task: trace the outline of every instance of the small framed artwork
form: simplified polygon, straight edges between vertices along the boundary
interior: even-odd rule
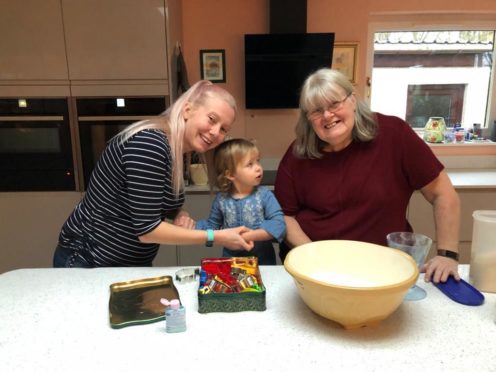
[[[338,70],[344,74],[350,79],[351,83],[355,84],[356,82],[357,56],[358,58],[358,43],[351,42],[349,43],[335,43],[333,49],[332,68]]]
[[[222,83],[226,82],[225,57],[225,49],[220,49],[216,50],[200,50],[200,58],[201,80],[208,80],[215,83]]]

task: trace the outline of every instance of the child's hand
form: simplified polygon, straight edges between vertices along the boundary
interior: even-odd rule
[[[251,240],[247,240],[241,235],[244,233],[250,231],[250,229],[243,226],[240,227],[218,230],[215,231],[214,240],[216,244],[222,245],[229,248],[233,250],[243,250],[250,251],[254,246],[254,242]]]
[[[260,229],[249,230],[241,234],[243,238],[247,241],[259,241],[272,240],[273,236],[269,234],[266,230],[259,228]]]
[[[195,220],[192,219],[186,211],[180,211],[176,217],[173,221],[174,225],[182,227],[188,229],[194,229],[196,224]]]

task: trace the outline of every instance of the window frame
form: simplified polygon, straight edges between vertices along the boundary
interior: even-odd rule
[[[421,31],[430,30],[434,31],[451,30],[455,31],[463,29],[470,30],[486,30],[491,31],[496,30],[496,14],[476,13],[465,14],[453,12],[431,12],[427,13],[413,12],[406,13],[398,12],[374,12],[369,15],[367,45],[366,68],[366,75],[372,77],[368,79],[373,85],[374,35],[378,32],[409,31]],[[496,48],[493,48],[493,63],[491,73],[491,79],[489,83],[489,88],[487,106],[483,128],[490,128],[492,123],[496,118]],[[369,105],[371,98],[368,93],[367,98]],[[370,87],[366,87],[367,91],[370,92]]]

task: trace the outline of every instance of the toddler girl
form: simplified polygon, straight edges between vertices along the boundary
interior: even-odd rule
[[[216,185],[220,190],[215,197],[208,220],[201,220],[196,223],[196,228],[204,230],[209,229],[215,230],[225,228],[244,226],[252,230],[241,234],[246,241],[254,241],[254,248],[249,251],[223,249],[223,257],[246,256],[256,256],[260,265],[275,265],[276,261],[274,248],[272,244],[274,240],[281,242],[286,232],[286,227],[282,210],[272,191],[263,186],[259,186],[263,175],[263,169],[260,163],[259,151],[255,144],[245,139],[232,139],[224,142],[217,147],[214,154],[214,165],[216,180]]]

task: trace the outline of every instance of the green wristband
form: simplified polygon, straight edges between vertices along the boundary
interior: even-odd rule
[[[207,229],[207,240],[205,245],[208,247],[212,247],[214,242],[214,231],[211,229]]]

